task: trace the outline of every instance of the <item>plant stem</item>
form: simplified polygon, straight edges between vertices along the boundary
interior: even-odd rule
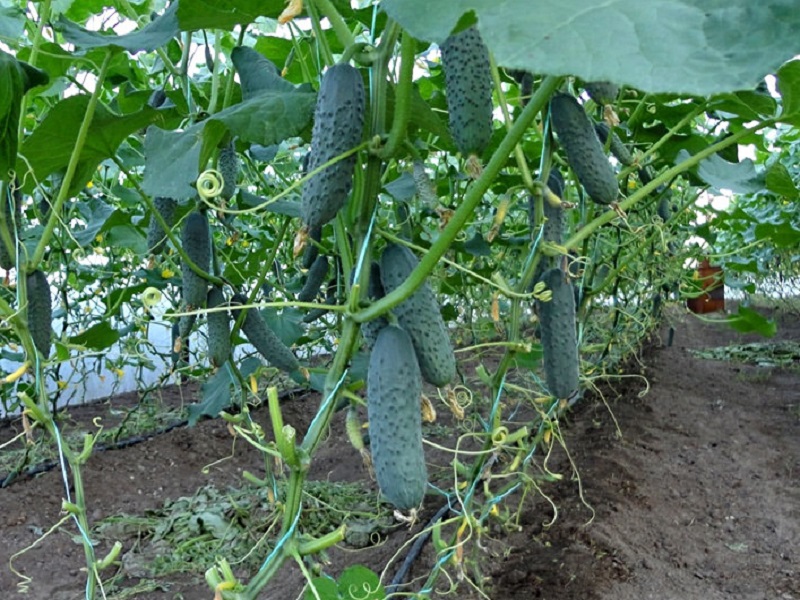
[[[413,83],[412,82],[415,59],[416,41],[408,32],[403,32],[401,41],[400,56],[401,63],[398,82],[395,88],[395,101],[393,123],[386,143],[380,152],[380,156],[385,160],[395,155],[405,139],[410,109],[410,100]]]
[[[83,120],[81,124],[72,154],[57,197],[51,208],[50,216],[41,235],[40,239],[25,271],[29,273],[38,267],[41,262],[51,240],[56,226],[60,221],[61,210],[67,198],[88,133],[100,97],[111,60],[114,54],[112,50],[108,49],[97,77],[94,91],[90,97]]]
[[[354,38],[342,16],[330,0],[310,0],[319,10],[322,15],[327,17],[340,43],[346,48],[354,44]]]

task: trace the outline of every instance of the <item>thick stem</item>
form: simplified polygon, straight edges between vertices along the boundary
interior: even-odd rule
[[[394,116],[391,130],[386,143],[380,152],[381,158],[386,159],[393,157],[402,145],[405,139],[410,109],[410,101],[413,84],[412,82],[415,59],[416,41],[409,33],[403,32],[402,37],[400,55],[401,62],[398,82],[395,88]]]

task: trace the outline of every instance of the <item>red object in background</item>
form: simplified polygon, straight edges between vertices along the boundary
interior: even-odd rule
[[[693,313],[701,314],[720,311],[724,311],[724,274],[722,268],[718,266],[711,266],[707,258],[699,264],[698,269],[694,272],[695,279],[699,280],[704,293],[695,298],[691,298],[687,300],[687,306]]]

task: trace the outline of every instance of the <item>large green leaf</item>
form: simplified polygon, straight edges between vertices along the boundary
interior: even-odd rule
[[[249,100],[260,92],[273,90],[290,92],[295,90],[295,86],[281,77],[275,64],[252,48],[240,46],[233,49],[231,53],[231,59],[238,74],[241,87],[243,100]]]
[[[193,185],[199,174],[199,163],[203,139],[201,126],[194,126],[185,131],[166,131],[151,126],[147,131],[145,139],[145,168],[142,189],[151,196],[171,197],[178,200],[190,198],[197,194]]]
[[[0,39],[11,40],[17,40],[22,37],[26,20],[25,15],[17,6],[0,6]]]
[[[253,22],[259,16],[278,17],[285,7],[285,0],[181,0],[177,15],[181,30],[216,29],[231,29],[236,25],[245,25]]]
[[[794,60],[785,64],[778,70],[777,77],[777,82],[779,90],[781,94],[783,107],[782,118],[786,118],[793,117],[800,120],[800,60]]]
[[[575,75],[587,80],[610,80],[651,92],[681,92],[705,95],[713,93],[753,88],[759,80],[800,51],[800,11],[796,0],[610,0],[568,0],[533,3],[529,0],[453,0],[438,2],[426,0],[383,0],[382,8],[417,38],[441,43],[466,12],[475,11],[478,27],[499,64],[508,67],[555,75]]]
[[[202,385],[202,402],[190,404],[187,408],[189,426],[194,426],[202,416],[215,417],[222,411],[230,406],[232,397],[231,390],[231,385],[239,388],[231,370],[230,362],[226,362],[207,382]]]
[[[163,14],[152,21],[139,30],[128,34],[116,35],[87,30],[61,16],[58,21],[57,28],[62,34],[65,40],[80,48],[88,49],[104,47],[119,48],[133,53],[141,51],[152,51],[163,46],[179,33],[177,13],[179,2],[176,0],[167,8]]]
[[[782,163],[776,162],[767,169],[765,180],[766,186],[770,191],[794,200],[800,196],[800,192],[796,186],[787,168]]]
[[[119,331],[115,329],[106,321],[100,321],[83,332],[70,337],[70,343],[84,346],[93,350],[102,350],[110,347],[120,339],[120,335]]]
[[[752,160],[746,159],[738,163],[731,163],[717,155],[713,155],[701,162],[697,170],[697,175],[705,182],[717,189],[728,189],[735,193],[754,193],[764,189],[764,177],[756,172],[755,166]],[[689,158],[688,152],[683,151],[678,154],[677,163]]]
[[[755,310],[745,306],[740,305],[736,314],[732,314],[727,317],[725,321],[732,327],[738,331],[744,333],[754,332],[766,337],[773,337],[777,330],[777,325],[775,321],[765,317]]]
[[[24,76],[15,58],[7,53],[0,51],[0,81],[4,82],[0,86],[0,180],[5,179],[5,174],[15,165],[18,143],[18,129],[21,99],[24,93]]]
[[[42,180],[49,175],[66,167],[74,150],[79,130],[89,102],[89,96],[78,95],[64,99],[53,107],[42,122],[22,144],[21,151],[29,163],[37,180]],[[148,106],[137,112],[121,116],[113,113],[98,104],[85,142],[72,188],[72,192],[83,186],[101,161],[114,155],[120,144],[134,132],[164,118],[165,114]],[[18,172],[25,172],[27,166],[22,161],[18,165]]]

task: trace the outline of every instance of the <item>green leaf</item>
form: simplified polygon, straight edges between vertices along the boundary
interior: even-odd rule
[[[766,337],[770,337],[774,336],[777,330],[777,325],[774,320],[768,319],[756,311],[743,305],[739,305],[737,314],[728,316],[726,322],[732,327],[738,331],[744,333],[754,332]]]
[[[296,218],[301,217],[301,211],[300,202],[286,199],[280,199],[272,201],[255,195],[249,192],[241,191],[240,193],[243,203],[250,207],[254,207],[264,205],[264,209],[273,213]]]
[[[543,356],[543,350],[541,344],[532,344],[532,349],[528,352],[517,352],[513,354],[517,368],[524,369],[536,369],[539,365]]]
[[[782,163],[776,162],[767,169],[765,177],[765,183],[768,190],[791,199],[797,198],[800,194],[787,168]]]
[[[118,48],[133,53],[144,51],[153,51],[163,46],[179,33],[177,14],[179,4],[177,0],[166,9],[162,15],[153,20],[138,31],[122,35],[116,35],[87,30],[60,15],[56,27],[62,34],[65,40],[80,48],[88,49],[95,48]]]
[[[251,23],[259,16],[263,16],[275,18],[280,15],[285,6],[285,0],[180,0],[177,15],[181,30],[217,29],[230,30],[236,25],[243,25]]]
[[[219,369],[215,375],[202,385],[202,401],[188,406],[187,410],[189,426],[194,426],[202,416],[216,417],[223,410],[229,407],[231,403],[231,384],[235,382],[229,361]]]
[[[447,2],[431,2],[427,0],[383,0],[381,7],[416,38],[441,43],[448,36],[464,13],[475,11],[479,30],[498,63],[506,67],[556,75],[574,75],[586,80],[607,80],[629,85],[648,92],[683,92],[701,95],[753,88],[759,80],[800,51],[800,11],[795,0],[736,1],[682,0],[617,0],[606,2],[594,0],[564,0],[560,2],[537,2],[533,10],[530,0],[451,0]]]
[[[757,239],[764,239],[768,240],[775,246],[781,248],[800,248],[800,230],[796,229],[790,222],[784,221],[777,224],[769,223],[760,223],[755,226],[755,235]]]
[[[290,137],[299,135],[312,119],[317,94],[307,88],[296,88],[287,82],[293,88],[282,90],[267,90],[259,92],[247,100],[214,114],[208,121],[218,121],[224,123],[233,135],[239,137],[242,141],[267,146],[278,143]]]
[[[339,577],[338,585],[339,597],[345,600],[383,600],[386,596],[386,592],[378,577],[373,571],[362,565],[354,565],[347,568]]]
[[[281,77],[276,66],[268,59],[252,48],[239,46],[233,49],[231,53],[231,59],[238,74],[242,92],[242,99],[246,101],[262,91],[295,91],[295,86]]]
[[[13,6],[0,6],[0,39],[18,40],[22,37],[26,20],[25,15],[18,7]]]
[[[28,160],[35,176],[29,179],[42,180],[52,173],[66,168],[70,160],[89,101],[89,96],[77,95],[62,100],[52,108],[45,118],[22,145],[21,152]],[[73,192],[83,187],[91,177],[100,162],[114,155],[120,144],[132,133],[166,117],[160,112],[148,106],[137,112],[122,116],[113,113],[98,104],[85,142],[71,190]],[[18,171],[25,172],[28,166],[20,162]]]
[[[120,333],[115,329],[106,321],[101,321],[88,329],[81,333],[70,337],[70,343],[86,347],[92,350],[102,350],[110,347],[120,339]]]
[[[9,54],[0,50],[0,79],[3,83],[0,87],[0,180],[5,180],[7,172],[14,167],[17,157],[18,143],[18,130],[21,100],[24,93],[24,76],[17,60]]]
[[[88,202],[82,203],[79,207],[82,219],[86,222],[85,228],[73,232],[74,237],[81,247],[86,247],[92,244],[108,220],[114,212],[114,208],[105,202],[98,198],[91,198]]]
[[[782,101],[782,119],[789,116],[796,116],[800,115],[800,60],[793,60],[783,65],[777,72],[777,85],[781,95]]]
[[[173,198],[179,200],[191,198],[197,194],[193,185],[199,174],[199,160],[203,140],[201,127],[195,126],[185,131],[165,131],[155,127],[149,127],[146,133],[144,146],[145,158],[145,167],[142,187],[145,192],[153,197],[160,196]]]
[[[311,582],[311,586],[304,593],[304,600],[328,600],[339,600],[340,598],[335,580],[328,576],[315,577]],[[314,590],[316,590],[316,594],[315,596]]]
[[[761,191],[764,187],[764,180],[763,175],[756,174],[755,165],[752,160],[746,159],[738,163],[732,163],[727,161],[715,154],[702,161],[697,169],[697,175],[704,181],[716,189],[728,189],[735,193],[747,194]],[[677,162],[681,162],[688,157],[688,153],[683,151],[678,154]]]

